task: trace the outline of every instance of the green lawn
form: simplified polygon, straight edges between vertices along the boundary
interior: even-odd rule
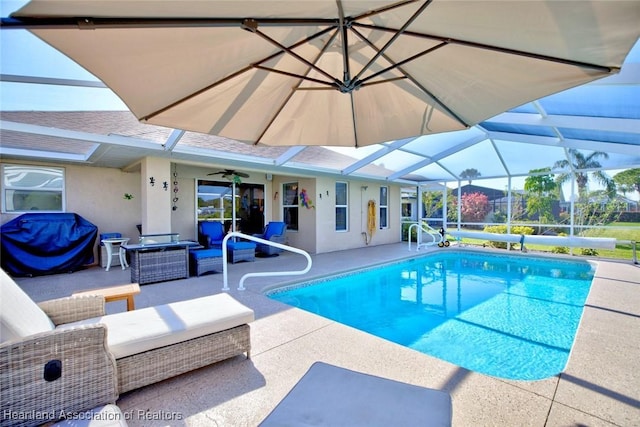
[[[596,229],[587,230],[583,235],[590,237],[612,237],[622,241],[636,241],[636,250],[640,251],[640,223],[612,223],[606,225],[614,227],[620,227],[622,228]],[[618,259],[631,260],[632,258],[632,244],[628,243],[617,244],[615,250],[610,250],[598,249],[598,255],[600,256]]]

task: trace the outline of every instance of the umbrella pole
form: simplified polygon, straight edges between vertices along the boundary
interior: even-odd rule
[[[236,230],[236,206],[235,183],[236,182],[232,181],[232,226],[231,228],[234,233]]]

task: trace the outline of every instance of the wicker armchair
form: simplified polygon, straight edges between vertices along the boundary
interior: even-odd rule
[[[0,405],[3,426],[36,426],[48,421],[56,421],[60,415],[83,412],[108,403],[114,403],[118,397],[117,370],[116,361],[107,348],[107,329],[102,323],[65,329],[56,329],[35,334],[19,340],[11,340],[0,343]],[[54,323],[79,320],[87,316],[98,316],[104,314],[104,297],[88,296],[79,298],[66,298],[43,304]]]
[[[254,234],[254,236],[277,243],[284,244],[285,242],[285,234],[287,226],[285,222],[274,222],[272,221],[267,224],[262,234]],[[282,249],[265,244],[258,243],[256,249],[256,254],[264,256],[275,256],[282,252]]]
[[[4,271],[0,270],[0,399],[3,425],[35,425],[54,420],[60,413],[81,412],[106,404],[115,402],[119,394],[138,388],[245,353],[250,356],[250,328],[248,323],[254,320],[254,312],[227,294],[220,294],[105,316],[103,296],[69,297],[35,304]],[[34,414],[35,419],[25,419],[24,414]],[[52,418],[43,419],[42,413]],[[136,327],[141,324],[148,325],[144,328]]]

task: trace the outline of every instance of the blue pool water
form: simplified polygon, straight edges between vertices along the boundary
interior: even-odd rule
[[[590,263],[448,251],[365,271],[269,292],[270,298],[317,314],[477,372],[508,379],[527,380],[543,379],[560,373],[565,368],[593,277]]]

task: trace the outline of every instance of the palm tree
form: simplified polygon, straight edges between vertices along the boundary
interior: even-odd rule
[[[626,192],[638,192],[640,195],[640,168],[636,168],[632,169],[628,169],[617,174],[612,178],[618,185],[621,192],[626,196]]]
[[[481,176],[481,174],[477,169],[473,168],[468,168],[461,172],[460,177],[460,178],[468,180],[468,184],[471,185],[473,179],[477,178]]]
[[[556,180],[559,185],[566,183],[575,175],[575,179],[578,187],[578,193],[581,198],[586,196],[587,188],[590,176],[588,170],[592,170],[591,175],[597,182],[605,186],[608,194],[615,193],[615,183],[610,177],[600,170],[602,166],[598,160],[599,158],[608,159],[608,153],[595,151],[588,155],[586,155],[575,149],[566,149],[568,159],[559,160],[554,163],[554,168],[565,168],[570,167],[573,173],[563,173],[557,176]]]

